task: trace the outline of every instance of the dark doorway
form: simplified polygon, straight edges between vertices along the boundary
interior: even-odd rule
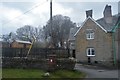
[[[88,59],[88,63],[91,63],[91,60],[89,56]]]
[[[72,57],[76,58],[75,55],[75,50],[73,50],[72,53]]]

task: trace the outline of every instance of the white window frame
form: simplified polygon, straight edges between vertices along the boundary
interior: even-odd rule
[[[87,48],[86,52],[87,54],[87,56],[91,56],[95,56],[95,49],[93,48]],[[94,50],[94,55],[93,55],[92,50]],[[90,50],[90,55],[88,51],[88,50]]]
[[[89,32],[85,34],[87,35],[86,36],[87,40],[95,39],[94,38],[94,32]],[[87,29],[87,31],[92,31],[92,29]]]

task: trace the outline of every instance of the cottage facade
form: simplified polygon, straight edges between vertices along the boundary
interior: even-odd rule
[[[98,24],[90,17],[89,16],[81,28],[79,29],[77,34],[76,35],[76,57],[78,61],[87,62],[90,60],[90,62],[101,61],[111,60],[112,58],[112,38],[110,33],[108,33],[103,29],[102,29],[100,25],[96,25]]]
[[[106,6],[103,13],[104,17],[95,21],[92,17],[92,10],[86,11],[86,19],[81,26],[77,31],[74,36],[75,36],[75,43],[76,57],[77,61],[81,62],[94,63],[100,63],[104,64],[105,63],[107,65],[111,65],[118,60],[118,56],[117,58],[119,51],[118,53],[119,48],[119,44],[118,44],[120,41],[117,39],[119,39],[118,35],[119,35],[117,30],[115,33],[115,39],[113,39],[113,34],[112,29],[114,28],[119,16],[119,14],[112,16],[111,6],[107,5]]]

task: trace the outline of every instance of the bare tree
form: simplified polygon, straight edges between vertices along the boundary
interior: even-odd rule
[[[25,26],[17,29],[16,34],[17,32],[17,37],[22,40],[27,40],[31,41],[32,39],[32,37],[34,33],[34,28],[33,27],[29,25],[25,25]]]
[[[52,22],[52,28],[50,22],[50,21],[49,19],[46,25],[46,26],[43,27],[45,34],[46,39],[50,37],[50,43],[55,47],[65,47],[63,46],[67,43],[69,34],[70,28],[75,27],[76,27],[75,23],[72,22],[68,16],[56,15],[54,17],[53,15]]]
[[[17,29],[16,34],[17,32],[17,37],[21,40],[33,41],[32,40],[34,35],[35,39],[36,37],[36,42],[43,42],[44,40],[44,35],[43,28],[41,27],[33,27],[29,25],[25,25],[25,26]]]
[[[11,42],[17,38],[15,33],[13,32],[11,32],[8,34],[1,35],[3,36],[1,37],[4,41],[9,42]]]

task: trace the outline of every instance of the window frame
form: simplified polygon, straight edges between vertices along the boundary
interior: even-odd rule
[[[95,56],[95,49],[94,48],[88,48],[86,49],[87,56]],[[94,55],[93,55],[92,50],[94,50]],[[88,51],[90,51],[88,52]],[[90,52],[90,53],[89,53]]]
[[[86,33],[86,38],[88,40],[94,39],[94,31],[92,29],[87,29],[86,31],[89,31]],[[90,32],[89,32],[90,31]]]

